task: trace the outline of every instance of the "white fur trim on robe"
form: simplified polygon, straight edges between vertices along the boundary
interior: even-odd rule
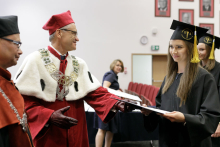
[[[26,57],[21,66],[16,74],[14,81],[15,81],[16,85],[16,87],[18,87],[20,93],[24,95],[33,96],[34,96],[45,101],[51,102],[55,102],[56,98],[56,90],[58,83],[51,76],[45,67],[43,62],[39,51],[35,51]],[[88,74],[89,70],[85,61],[77,57],[76,58],[80,66],[79,69],[79,75],[76,81],[77,81],[78,85],[78,92],[76,92],[74,86],[74,82],[69,88],[69,92],[67,96],[64,98],[68,101],[75,100],[82,98],[88,94],[88,93],[93,91],[97,89],[97,88],[101,86],[100,82],[91,74],[92,79],[93,83],[91,81]],[[70,76],[70,74],[73,70],[72,62],[72,58],[70,54],[67,57],[67,61],[68,61],[66,69],[65,74],[66,75]],[[56,66],[59,71],[60,61],[60,60],[52,54],[50,53],[51,58],[53,62]],[[42,90],[40,80],[43,79],[45,83],[45,88],[43,92]]]

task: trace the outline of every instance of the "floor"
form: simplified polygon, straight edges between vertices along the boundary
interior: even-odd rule
[[[140,141],[132,142],[126,141],[128,142],[122,142],[112,143],[111,147],[159,147],[158,141],[156,140],[152,141]],[[95,145],[93,144],[91,144],[90,147],[95,147]]]

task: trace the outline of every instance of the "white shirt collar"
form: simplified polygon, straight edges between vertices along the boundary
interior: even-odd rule
[[[57,50],[51,45],[53,44],[50,44],[50,47],[54,49],[59,55],[66,56],[66,54],[63,55]]]

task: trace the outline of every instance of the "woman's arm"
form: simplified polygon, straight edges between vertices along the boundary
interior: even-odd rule
[[[109,88],[111,84],[112,83],[108,81],[104,81],[103,84],[104,89],[105,88]]]

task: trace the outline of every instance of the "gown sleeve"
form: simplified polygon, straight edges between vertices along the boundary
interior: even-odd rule
[[[114,81],[114,77],[116,77],[111,73],[107,73],[109,74],[105,76],[103,80],[104,81],[102,82],[107,81],[111,83],[115,82]]]
[[[219,102],[220,100],[220,79],[219,79],[217,87],[218,92],[219,96]]]
[[[100,87],[94,91],[90,92],[85,98],[84,100],[95,110],[97,114],[104,123],[106,123],[108,122],[114,117],[116,113],[112,111],[111,110],[114,105],[114,104],[118,101],[109,97],[113,97],[119,99],[121,99],[120,98],[108,92],[107,89],[103,88],[104,87]]]
[[[217,83],[217,88],[219,96],[219,102],[220,100],[220,73],[219,71],[218,77],[218,81],[216,81]],[[220,66],[219,67],[220,69]]]
[[[202,78],[197,80],[200,81],[204,81],[203,83],[205,84],[201,85],[198,85],[201,83],[199,82],[196,83],[198,87],[199,87],[203,86],[201,91],[196,91],[202,93],[201,103],[195,104],[195,106],[199,108],[199,112],[195,115],[191,114],[184,114],[186,122],[186,126],[190,139],[192,145],[194,145],[214,133],[216,129],[220,119],[220,105],[218,97],[219,97],[217,91],[216,85],[214,81],[214,78],[210,75],[212,74],[207,74]]]
[[[30,131],[33,138],[33,141],[37,135],[44,127],[47,123],[50,118],[50,117],[54,111],[54,110],[46,108],[40,104],[39,99],[35,97],[31,96],[22,95],[24,99],[25,103],[25,109],[28,114],[28,121],[30,128],[31,131]]]

